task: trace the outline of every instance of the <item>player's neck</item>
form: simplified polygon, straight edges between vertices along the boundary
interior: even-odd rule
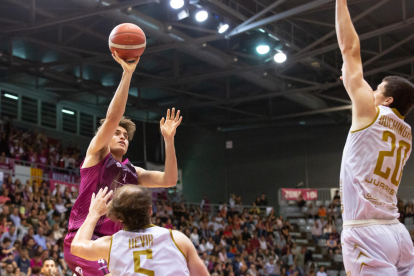
[[[118,161],[121,162],[122,162],[123,156],[124,155],[118,155],[114,153],[112,153],[113,158]]]

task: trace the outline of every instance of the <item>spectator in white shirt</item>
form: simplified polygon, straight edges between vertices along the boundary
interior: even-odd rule
[[[317,276],[328,276],[326,272],[325,271],[325,267],[323,266],[322,265],[316,275]]]
[[[197,248],[199,244],[199,236],[197,231],[198,231],[196,227],[195,228],[194,226],[193,231],[190,236],[190,239]]]
[[[211,252],[214,248],[215,243],[214,242],[212,237],[211,236],[208,240],[208,242],[206,244],[206,248],[209,255],[211,254]]]
[[[320,221],[316,221],[314,226],[312,226],[311,230],[313,238],[315,242],[315,244],[318,244],[318,242],[322,235],[322,225],[318,222]]]
[[[266,275],[267,275],[271,276],[276,275],[275,272],[275,265],[276,267],[275,259],[272,255],[271,257],[270,255],[269,260],[265,265],[265,267]]]
[[[260,244],[260,248],[264,250],[268,249],[267,248],[267,241],[266,241],[264,236],[262,235],[259,240]]]
[[[202,237],[201,242],[199,245],[199,253],[203,253],[207,252],[206,240],[207,239],[203,238]]]
[[[67,210],[67,208],[66,208],[64,203],[61,197],[59,196],[57,196],[56,199],[55,210],[61,214],[66,212]]]
[[[235,207],[236,201],[236,196],[233,194],[231,194],[231,196],[229,200],[229,205],[230,209],[233,209]]]

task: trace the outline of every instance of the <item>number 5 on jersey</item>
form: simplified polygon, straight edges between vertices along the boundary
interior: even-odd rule
[[[134,260],[134,271],[141,274],[151,276],[155,276],[155,275],[154,271],[145,269],[141,267],[140,261],[141,255],[146,256],[147,259],[152,259],[153,257],[153,253],[151,249],[146,249],[148,250],[135,251],[133,252]]]
[[[383,141],[388,142],[390,139],[391,145],[391,151],[380,151],[377,163],[374,172],[374,174],[378,175],[384,179],[388,180],[391,173],[391,168],[387,167],[384,173],[382,170],[384,159],[386,157],[394,157],[396,148],[396,137],[393,133],[389,131],[385,131],[382,138]],[[392,175],[391,182],[393,185],[398,186],[401,180],[402,174],[402,165],[406,160],[408,154],[411,149],[411,145],[405,141],[401,140],[398,145],[396,162],[394,170]],[[402,152],[404,147],[405,148],[404,157],[402,161],[401,159]],[[401,165],[401,171],[399,175],[398,172],[400,171],[400,167]]]

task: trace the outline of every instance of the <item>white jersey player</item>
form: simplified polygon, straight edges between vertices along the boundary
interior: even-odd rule
[[[363,78],[363,72],[360,49],[360,42],[352,22],[347,5],[347,0],[336,0],[336,27],[338,40],[343,58],[343,77],[344,85],[352,101],[352,125],[343,154],[340,179],[342,214],[344,222],[341,240],[346,274],[351,276],[362,275],[414,275],[414,254],[413,243],[405,226],[398,221],[399,215],[397,207],[397,192],[402,176],[403,168],[411,153],[412,143],[411,127],[404,121],[404,117],[410,112],[414,105],[414,85],[402,77],[386,77],[375,92]]]
[[[150,216],[152,215],[151,194],[146,187],[135,185],[126,185],[116,190],[111,202],[107,203],[112,195],[112,190],[107,194],[107,188],[92,196],[88,217],[78,231],[71,245],[71,251],[73,255],[92,261],[106,260],[112,275],[118,275],[183,276],[196,275],[205,276],[209,275],[206,267],[200,258],[192,242],[181,232],[158,227],[150,224]],[[105,213],[112,219],[123,223],[124,229],[111,236],[103,237],[93,241],[91,239],[97,222]]]

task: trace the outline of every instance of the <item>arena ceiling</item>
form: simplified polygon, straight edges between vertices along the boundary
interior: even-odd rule
[[[143,29],[147,36],[147,48],[139,64],[132,82],[128,106],[141,112],[143,119],[151,121],[159,119],[170,106],[182,109],[186,124],[215,128],[222,131],[256,127],[267,127],[294,124],[338,124],[350,121],[350,101],[339,79],[342,61],[336,40],[334,24],[335,14],[335,0],[187,0],[183,9],[175,10],[170,7],[170,0],[2,0],[0,4],[0,81],[53,92],[62,100],[69,101],[86,106],[107,107],[119,82],[122,70],[112,58],[108,48],[108,36],[114,26],[126,22],[135,23]],[[351,13],[361,40],[365,77],[374,88],[385,75],[398,74],[414,81],[414,0],[348,0]],[[209,19],[201,23],[194,19],[195,12],[203,8],[209,12]],[[269,44],[271,51],[263,56],[256,53],[256,46],[261,43]],[[284,52],[289,59],[280,65],[272,59],[276,52]],[[231,25],[227,32],[219,34],[217,29],[221,22]],[[179,21],[178,12],[187,17]]]

